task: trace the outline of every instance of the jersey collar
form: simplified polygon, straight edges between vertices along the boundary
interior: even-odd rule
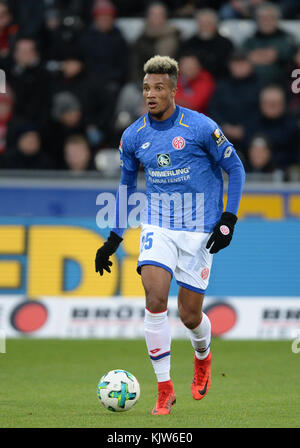
[[[179,107],[180,106],[176,105],[174,113],[167,119],[162,121],[158,121],[152,118],[149,112],[148,115],[147,113],[150,126],[153,128],[161,131],[169,129],[174,126],[175,122],[178,117],[179,113]]]

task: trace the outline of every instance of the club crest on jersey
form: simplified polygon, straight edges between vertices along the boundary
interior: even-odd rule
[[[143,149],[147,149],[150,145],[150,142],[145,142],[145,143],[141,145],[142,150]]]
[[[157,154],[157,161],[158,167],[162,167],[160,168],[172,166],[170,154]]]
[[[173,139],[172,144],[175,149],[180,150],[184,148],[186,144],[184,137],[178,136]]]
[[[216,143],[218,147],[222,145],[225,141],[226,143],[226,138],[222,132],[221,132],[219,128],[217,128],[211,135],[214,140]]]

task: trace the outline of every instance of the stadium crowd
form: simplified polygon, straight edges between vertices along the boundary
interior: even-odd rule
[[[281,170],[285,179],[289,179],[290,170],[300,166],[300,84],[291,76],[295,69],[300,70],[300,42],[281,27],[280,18],[300,20],[300,2],[296,0],[275,0],[271,3],[264,0],[185,0],[168,0],[150,3],[144,0],[0,0],[0,67],[6,74],[6,93],[0,93],[0,169],[66,170],[81,172],[96,169],[97,155],[106,148],[117,148],[123,130],[145,111],[141,88],[144,62],[156,53],[178,58],[180,71],[176,100],[177,104],[205,113],[219,123],[227,137],[236,147],[248,173],[273,173]],[[250,19],[256,23],[255,31],[240,46],[219,32],[220,21],[228,19]],[[134,42],[129,42],[116,23],[117,17],[143,17],[143,30]],[[179,30],[169,17],[188,18],[196,23],[196,33],[184,40]]]

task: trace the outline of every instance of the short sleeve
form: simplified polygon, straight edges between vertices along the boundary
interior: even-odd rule
[[[124,132],[120,141],[119,149],[120,153],[120,163],[121,167],[123,167],[128,171],[137,171],[139,166],[139,161],[135,156],[134,148],[134,144],[133,140],[130,135],[129,136],[128,130],[124,131]]]

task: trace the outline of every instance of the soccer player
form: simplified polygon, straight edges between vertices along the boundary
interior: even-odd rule
[[[127,187],[127,198],[135,191],[139,164],[143,164],[146,180],[146,206],[141,219],[142,224],[140,252],[137,270],[141,276],[146,298],[145,321],[145,337],[149,355],[158,381],[158,398],[152,414],[169,414],[176,398],[170,375],[170,358],[171,336],[167,313],[169,287],[173,274],[179,286],[178,305],[180,318],[187,329],[194,349],[194,376],[191,386],[193,398],[200,401],[210,389],[211,371],[211,355],[210,351],[211,325],[208,317],[202,310],[205,291],[208,285],[213,255],[230,244],[237,219],[237,214],[245,177],[244,168],[235,150],[214,121],[202,114],[175,104],[178,69],[177,61],[168,57],[156,56],[147,61],[144,67],[143,94],[149,112],[132,124],[124,131],[120,145],[122,174],[117,196],[116,227],[112,230],[108,239],[97,252],[95,261],[96,271],[103,275],[103,270],[110,272],[111,262],[109,258],[117,249],[122,240],[123,227],[119,224],[123,219],[119,214],[122,188]],[[225,213],[223,211],[223,185],[222,168],[228,175],[228,199]]]

